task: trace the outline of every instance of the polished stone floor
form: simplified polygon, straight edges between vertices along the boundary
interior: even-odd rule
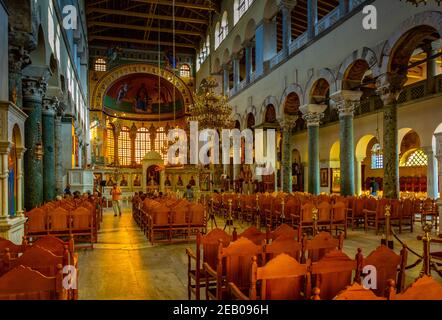
[[[85,300],[150,300],[187,299],[187,258],[185,252],[186,247],[194,247],[194,243],[168,244],[162,244],[151,246],[133,220],[129,209],[125,209],[122,217],[114,217],[111,211],[107,210],[104,215],[102,227],[99,233],[98,241],[93,250],[79,251],[79,298]],[[344,252],[353,258],[357,248],[362,248],[365,256],[367,255],[379,245],[380,237],[375,235],[372,231],[366,233],[362,231],[349,231],[348,237],[344,242]],[[399,236],[409,247],[422,254],[422,242],[415,239],[420,232],[416,223],[416,233],[405,232]],[[407,283],[410,283],[419,275],[421,265],[408,271],[407,272]],[[408,264],[412,263],[417,259],[410,254]],[[433,249],[442,249],[441,245],[433,245]],[[400,250],[399,244],[395,242],[395,251]],[[223,221],[218,221],[218,225],[224,226]],[[244,225],[237,228],[241,230],[248,226]],[[434,275],[436,279],[442,282],[441,278]]]

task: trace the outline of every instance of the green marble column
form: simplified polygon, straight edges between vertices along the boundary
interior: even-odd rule
[[[296,117],[290,117],[286,116],[286,118],[280,122],[282,130],[282,165],[281,163],[282,171],[282,186],[283,192],[290,193],[292,192],[292,154],[291,135],[291,131],[294,126],[296,122]]]
[[[27,150],[24,157],[25,205],[26,210],[28,211],[42,204],[43,200],[43,155],[41,135],[42,133],[42,100],[43,96],[46,91],[46,82],[42,79],[27,78],[23,80],[23,110],[27,113],[28,117],[25,122],[25,146]]]
[[[56,98],[48,99],[44,98],[43,101],[43,107],[42,116],[43,124],[42,137],[44,150],[43,161],[43,198],[46,203],[55,199],[56,184],[55,167],[55,120],[56,108],[58,104],[58,100]]]
[[[307,121],[308,135],[308,192],[314,195],[318,195],[320,192],[320,177],[319,154],[319,130],[320,120],[324,117],[324,112],[327,107],[328,106],[324,105],[308,104],[310,105],[303,105],[300,109],[303,114],[303,118]]]
[[[332,95],[331,99],[335,101],[335,107],[339,113],[340,127],[340,161],[341,181],[340,185],[341,191],[341,195],[346,196],[353,196],[355,193],[355,157],[354,134],[353,117],[354,119],[354,111],[359,102],[362,95],[361,91],[342,90]]]
[[[407,80],[406,74],[398,74],[388,73],[377,79],[377,91],[382,100],[384,105],[383,134],[383,164],[384,168],[383,189],[383,197],[391,199],[399,199],[399,158],[397,112],[397,100],[402,89]]]
[[[62,145],[63,141],[62,140],[62,113],[56,115],[55,120],[54,137],[55,135],[55,168],[56,190],[56,194],[59,195],[63,194],[63,160],[62,149],[63,151]]]

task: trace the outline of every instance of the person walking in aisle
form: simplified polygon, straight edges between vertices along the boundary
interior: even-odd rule
[[[121,218],[122,213],[120,204],[121,196],[122,193],[121,190],[116,183],[115,183],[110,193],[112,196],[112,201],[114,213],[115,218],[116,217],[118,213]]]

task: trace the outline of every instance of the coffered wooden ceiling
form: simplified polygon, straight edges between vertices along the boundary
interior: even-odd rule
[[[86,7],[89,41],[91,46],[119,46],[123,48],[157,49],[159,42],[162,49],[170,49],[173,44],[175,33],[175,44],[177,50],[193,52],[207,33],[210,16],[218,12],[221,0],[101,0],[91,0],[86,2]],[[175,27],[174,25],[173,10],[175,14]]]

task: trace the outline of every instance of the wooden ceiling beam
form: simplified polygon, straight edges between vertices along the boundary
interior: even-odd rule
[[[157,32],[172,33],[174,32],[174,30],[169,28],[161,28],[144,26],[127,24],[112,23],[96,21],[93,21],[88,24],[89,28],[92,28],[96,26],[103,27],[132,30],[147,31]],[[200,37],[201,33],[194,31],[190,31],[179,29],[175,29],[175,33],[178,34],[193,36],[197,36]]]
[[[116,10],[112,9],[96,8],[90,8],[87,10],[87,14],[98,13],[102,14],[122,16],[137,17],[147,19],[155,19],[162,20],[173,21],[172,15],[166,16],[168,15],[161,15],[146,13],[131,11]],[[208,20],[180,17],[175,17],[175,21],[180,22],[192,23],[197,24],[207,24]]]
[[[175,7],[181,7],[189,9],[203,10],[208,11],[214,11],[217,9],[213,5],[197,4],[192,3],[175,1]],[[173,7],[173,1],[167,0],[132,0],[130,1],[149,4],[153,4],[169,6]]]
[[[158,45],[158,41],[145,40],[128,38],[117,37],[103,36],[98,36],[94,35],[90,37],[90,42],[96,40],[114,42],[119,42],[134,43],[139,44],[154,45]],[[176,42],[174,46],[179,47],[195,49],[195,45]],[[168,42],[160,41],[160,45],[173,47],[173,42]]]

